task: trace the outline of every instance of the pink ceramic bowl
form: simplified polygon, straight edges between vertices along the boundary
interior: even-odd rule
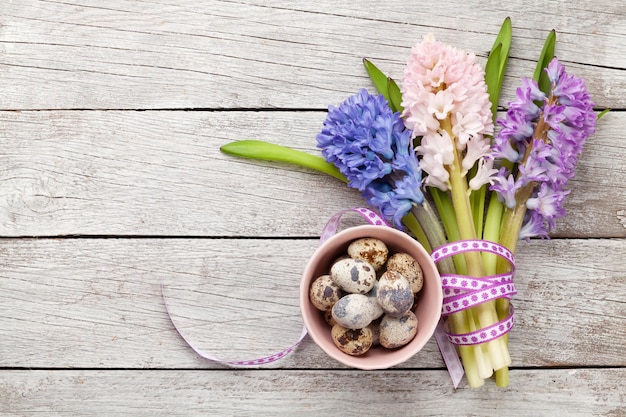
[[[304,323],[312,338],[329,356],[350,367],[367,370],[388,368],[406,361],[420,351],[427,342],[432,337],[440,317],[443,299],[440,276],[434,263],[427,252],[418,242],[408,235],[390,227],[365,225],[349,228],[338,233],[327,240],[315,251],[305,268],[300,288],[300,303]],[[362,356],[352,356],[344,353],[335,346],[331,338],[331,327],[324,321],[323,313],[315,308],[309,300],[310,285],[318,276],[329,273],[331,265],[339,256],[346,254],[348,245],[353,241],[365,237],[373,237],[381,240],[388,246],[390,254],[404,251],[415,258],[423,270],[424,284],[413,310],[418,320],[418,333],[410,343],[400,348],[391,350],[380,346],[374,347]]]

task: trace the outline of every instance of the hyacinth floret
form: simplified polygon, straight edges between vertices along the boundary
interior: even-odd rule
[[[517,100],[509,103],[506,118],[497,121],[502,127],[493,144],[493,156],[519,164],[517,173],[501,168],[491,187],[508,208],[512,209],[518,204],[525,204],[527,211],[520,239],[537,236],[546,238],[556,224],[556,220],[564,215],[563,201],[570,192],[564,189],[572,177],[585,140],[595,131],[596,117],[591,100],[583,79],[568,74],[558,59],[554,58],[545,70],[552,85],[548,96],[541,92],[536,81],[525,78],[516,93]],[[527,201],[517,201],[522,190],[526,190]]]
[[[337,107],[331,106],[321,132],[317,136],[318,147],[327,161],[334,164],[347,179],[350,187],[359,189],[370,206],[377,208],[386,220],[392,220],[395,226],[402,229],[401,219],[410,211],[413,204],[422,204],[424,196],[421,190],[421,171],[411,144],[411,133],[404,125],[399,112],[393,112],[383,95],[370,95],[365,89],[361,89],[358,93],[348,98]]]

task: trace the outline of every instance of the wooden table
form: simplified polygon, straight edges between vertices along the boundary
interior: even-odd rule
[[[543,415],[626,416],[626,93],[626,7],[623,1],[363,1],[174,1],[4,0],[0,8],[0,414],[8,416],[55,415],[238,415],[390,415]],[[357,193],[330,177],[286,165],[237,159],[220,153],[219,146],[240,138],[262,139],[317,154],[315,140],[329,104],[337,104],[363,86],[373,90],[360,61],[365,56],[399,80],[412,45],[431,31],[441,40],[477,54],[483,63],[504,17],[512,17],[514,39],[501,104],[510,101],[521,76],[530,76],[549,29],[557,29],[557,55],[572,73],[584,77],[598,109],[612,108],[587,144],[567,204],[568,213],[551,239],[519,244],[515,327],[510,336],[511,386],[500,390],[490,379],[482,389],[470,390],[465,380],[454,390],[433,339],[410,361],[389,370],[369,372],[347,369],[328,357],[307,337],[294,353],[270,368],[234,369],[202,359],[179,337],[166,313],[161,294],[163,284],[175,316],[189,327],[189,336],[200,348],[226,358],[242,358],[272,353],[292,343],[302,327],[297,299],[300,276],[327,219],[339,210],[364,204]],[[343,227],[360,223],[353,217]]]

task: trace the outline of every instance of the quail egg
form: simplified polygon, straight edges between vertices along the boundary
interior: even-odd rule
[[[324,311],[331,309],[334,304],[343,296],[343,292],[339,286],[333,281],[330,275],[322,275],[314,280],[310,288],[309,296],[312,304],[319,310]]]
[[[332,309],[332,316],[336,323],[350,329],[359,329],[368,326],[371,322],[382,314],[382,309],[374,299],[362,294],[348,294],[335,303]]]
[[[385,243],[380,240],[375,238],[367,237],[368,238],[363,238],[353,241],[348,247],[347,251],[349,256],[354,259],[359,259],[367,262],[374,267],[375,270],[379,270],[386,262],[389,254],[389,251]]]
[[[422,270],[418,262],[410,255],[406,253],[396,253],[389,257],[386,267],[386,271],[396,271],[403,275],[409,282],[413,293],[417,293],[422,289],[423,283],[423,275]]]
[[[391,349],[403,346],[410,342],[415,337],[417,333],[418,320],[412,311],[408,311],[407,313],[399,317],[384,316],[380,324],[379,343],[384,347]]]
[[[399,273],[394,271],[386,271],[381,277],[378,284],[376,297],[379,304],[387,315],[398,317],[410,310],[413,305],[414,297],[409,281]]]
[[[372,347],[373,337],[371,329],[367,327],[360,329],[348,329],[338,324],[332,327],[331,337],[335,345],[343,352],[349,355],[355,356],[359,356],[364,354]]]
[[[370,291],[374,285],[376,278],[376,274],[374,269],[368,262],[356,259],[349,258],[342,259],[334,263],[331,268],[330,275],[334,281],[340,288],[349,293],[353,293],[364,294]]]

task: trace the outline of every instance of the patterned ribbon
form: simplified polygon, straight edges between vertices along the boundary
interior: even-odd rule
[[[506,248],[496,243],[482,240],[466,240],[446,244],[434,250],[431,256],[435,262],[457,254],[474,251],[489,252],[504,258],[512,265],[511,272],[503,274],[480,278],[449,274],[441,275],[444,296],[442,310],[442,316],[446,316],[498,298],[510,298],[517,293],[513,281],[515,265],[513,254]],[[446,335],[451,343],[458,345],[473,345],[488,342],[504,335],[512,328],[514,319],[513,308],[505,319],[490,326],[473,332],[462,334],[454,334],[446,331]]]
[[[462,366],[453,345],[474,345],[488,342],[502,336],[512,329],[514,321],[514,311],[512,305],[506,318],[492,325],[472,332],[461,334],[450,333],[443,318],[449,315],[501,297],[510,299],[516,292],[513,280],[515,265],[513,254],[506,248],[496,243],[482,240],[466,240],[446,244],[434,250],[431,256],[436,263],[450,256],[473,251],[490,252],[506,259],[511,265],[511,272],[487,277],[471,277],[453,274],[447,274],[441,275],[444,296],[442,308],[442,317],[436,330],[435,336],[447,367],[450,373],[455,388],[457,388],[463,375]]]
[[[204,358],[215,362],[233,367],[237,367],[258,366],[272,363],[282,359],[295,350],[307,334],[307,330],[304,326],[298,339],[288,347],[276,353],[264,357],[239,360],[225,360],[209,352],[206,352],[195,346],[193,342],[186,337],[184,332],[177,323],[172,314],[165,293],[165,287],[162,281],[161,286],[162,297],[167,314],[175,329],[184,341],[199,355]],[[378,214],[367,208],[356,207],[341,211],[330,218],[322,231],[320,238],[320,244],[336,233],[339,227],[341,217],[345,214],[351,212],[355,212],[360,215],[372,225],[377,225],[390,226]]]

